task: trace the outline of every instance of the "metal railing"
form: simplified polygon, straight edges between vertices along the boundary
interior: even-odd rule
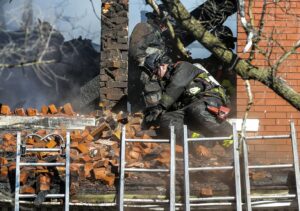
[[[172,125],[170,128],[170,139],[130,139],[126,138],[126,130],[124,125],[122,128],[121,150],[120,159],[120,180],[118,196],[118,203],[119,211],[124,211],[124,202],[142,202],[149,203],[149,200],[127,199],[124,198],[125,180],[125,172],[146,172],[150,173],[155,172],[162,172],[170,174],[170,185],[169,200],[159,201],[161,200],[153,200],[154,203],[169,203],[170,211],[175,211],[175,139],[174,128]],[[156,169],[136,168],[126,168],[126,162],[125,158],[126,144],[127,142],[160,143],[170,143],[170,169]]]
[[[25,137],[25,142],[27,137],[31,137],[35,136],[41,141],[47,141],[48,138],[52,136],[58,137],[60,144],[60,148],[27,148],[26,143],[22,143],[21,137],[21,133],[19,131],[17,134],[17,140],[16,163],[16,171],[15,188],[15,192],[14,211],[20,211],[20,198],[35,198],[38,196],[35,194],[20,194],[20,172],[22,166],[44,166],[48,167],[63,166],[65,167],[65,194],[47,194],[45,198],[64,198],[64,210],[69,211],[69,197],[70,175],[70,134],[71,133],[67,132],[66,137],[66,142],[61,135],[54,134],[50,134],[44,137],[42,137],[37,134],[30,134]],[[21,162],[21,157],[28,152],[57,152],[64,156],[65,156],[65,162],[49,163],[45,162],[45,163]]]
[[[243,154],[244,164],[245,186],[245,194],[247,211],[252,211],[252,206],[253,202],[252,199],[294,199],[296,198],[298,206],[298,210],[300,210],[300,197],[299,199],[300,191],[300,183],[299,162],[296,132],[294,122],[291,122],[290,125],[291,133],[288,135],[261,136],[244,137],[243,145]],[[269,169],[288,168],[292,167],[294,168],[296,187],[296,194],[274,195],[264,196],[266,195],[261,195],[251,196],[251,187],[250,182],[249,169]],[[290,139],[293,153],[293,164],[285,164],[263,165],[249,165],[248,156],[248,152],[247,141],[252,140],[275,140],[278,139]],[[268,208],[268,205],[263,206]]]
[[[185,197],[185,201],[184,205],[185,211],[190,211],[191,207],[199,207],[203,206],[207,207],[212,206],[224,206],[231,205],[235,204],[229,201],[235,201],[236,209],[238,211],[242,211],[241,187],[240,176],[240,166],[238,146],[239,146],[238,140],[238,136],[235,123],[233,123],[233,137],[214,137],[208,138],[210,137],[198,138],[188,138],[188,130],[186,125],[184,125],[184,179]],[[210,197],[204,198],[200,198],[196,199],[194,198],[190,198],[190,175],[189,175],[191,171],[210,171],[212,170],[233,170],[235,175],[235,188],[236,192],[235,196]],[[233,150],[234,166],[227,166],[205,167],[189,167],[189,150],[188,143],[191,142],[215,141],[228,140],[233,138]],[[196,203],[194,202],[211,202],[209,203]]]

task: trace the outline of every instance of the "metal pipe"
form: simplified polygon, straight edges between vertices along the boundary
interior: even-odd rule
[[[205,141],[218,141],[232,139],[231,137],[204,137],[200,138],[188,138],[187,140],[190,142]]]
[[[118,205],[115,203],[92,203],[76,202],[71,202],[68,204],[74,206],[91,207],[101,207],[114,206]],[[43,205],[58,205],[62,204],[60,202],[56,202],[52,201],[53,202],[43,202]],[[0,199],[0,202],[7,203],[13,203],[14,201],[10,199]],[[20,203],[25,204],[33,204],[33,202],[29,201],[20,201]]]
[[[240,168],[239,147],[240,149],[239,144],[238,135],[235,122],[232,126],[233,128],[233,142],[234,140],[233,147],[234,166],[235,181],[236,199],[236,210],[238,211],[242,211],[242,206],[241,187],[241,183],[240,172]]]
[[[47,193],[46,198],[64,198],[65,196],[65,194],[48,194]],[[19,197],[22,198],[34,198],[38,196],[35,194],[19,194]]]
[[[251,194],[251,188],[249,172],[249,167],[248,152],[248,148],[247,143],[245,139],[243,139],[243,152],[244,170],[245,188],[245,193],[246,201],[247,211],[252,211]]]
[[[59,148],[26,148],[26,152],[59,152],[62,150]]]
[[[15,204],[14,210],[17,211],[19,211],[19,204],[20,192],[19,194],[20,188],[20,167],[21,149],[21,133],[19,132],[17,132],[17,147],[16,158],[16,162],[15,185],[15,200],[14,204]]]
[[[136,142],[151,143],[170,143],[170,140],[168,139],[126,139],[126,142]]]
[[[226,196],[222,197],[218,197],[200,198],[191,198],[190,201],[193,202],[213,201],[233,200],[236,198],[233,196]],[[125,202],[129,202],[146,203],[160,203],[165,204],[163,203],[168,203],[171,201],[167,199],[124,199]],[[182,206],[184,205],[180,203],[176,203],[176,206]]]
[[[18,165],[23,166],[65,166],[65,163],[32,163],[28,162],[30,163],[21,163]]]
[[[190,204],[191,207],[201,207],[216,206],[230,206],[234,204],[231,202],[223,202],[219,203],[215,202],[217,203],[206,203],[194,204]]]
[[[175,174],[176,169],[176,165],[175,161],[176,159],[176,155],[175,142],[176,142],[174,130],[174,126],[170,126],[170,197],[169,195],[170,201],[169,205],[170,207],[170,211],[175,211],[176,209],[176,204],[175,206],[176,200],[176,193],[175,189],[176,185],[175,182],[176,172]]]
[[[295,206],[296,205],[291,202],[294,202],[290,199],[289,199],[282,201],[278,202],[270,200],[271,201],[256,201],[252,202],[253,207],[256,208],[264,207],[266,208],[270,208],[274,207],[278,209],[278,207],[287,207],[294,208]],[[93,203],[75,202],[71,202],[68,204],[72,206],[87,207],[110,207],[118,205],[115,203]],[[59,205],[62,203],[58,202],[43,202],[43,205]],[[134,206],[138,207],[151,206],[160,206],[158,205],[144,205],[140,204],[142,205],[124,205],[127,207]],[[7,199],[1,199],[0,202],[9,203],[13,203],[13,200]],[[28,201],[20,201],[21,204],[33,204],[32,202]],[[181,203],[176,203],[176,207],[181,207],[185,205]]]
[[[153,169],[137,168],[125,168],[124,170],[127,172],[168,172],[171,170],[167,169]]]
[[[299,162],[298,150],[297,141],[297,137],[294,122],[292,121],[290,126],[291,130],[291,140],[292,144],[293,158],[294,164],[295,180],[296,186],[297,200],[298,210],[300,210],[300,181]]]
[[[275,199],[290,198],[295,198],[296,196],[296,194],[287,194],[285,195],[263,195],[251,196],[251,199]]]
[[[162,205],[155,204],[149,205],[145,205],[139,204],[141,205],[131,204],[126,204],[123,206],[127,207],[136,208],[156,208],[157,209],[162,208],[160,209],[165,210],[161,207],[160,206]]]
[[[252,207],[255,208],[276,208],[278,211],[279,207],[286,207],[293,208],[295,207],[293,201],[289,200],[288,202],[288,200],[284,201],[281,200],[280,202],[272,201],[267,201],[263,200],[265,201],[253,201],[252,203]]]
[[[287,139],[291,137],[290,135],[276,135],[272,136],[254,136],[246,137],[245,136],[246,140],[251,140],[266,139]]]
[[[183,147],[184,157],[184,189],[185,193],[184,206],[184,210],[186,211],[190,211],[190,189],[189,168],[189,161],[188,144],[188,136],[187,127],[185,124],[183,129],[184,131]]]
[[[147,203],[170,203],[170,200],[166,199],[124,199],[125,202],[132,202]]]
[[[219,201],[223,200],[221,201],[226,200],[233,200],[237,199],[233,196],[219,196],[221,197],[216,197],[200,198],[192,198],[191,197],[190,202],[195,202],[210,201]]]
[[[247,167],[250,169],[265,169],[280,168],[290,168],[294,166],[293,164],[275,164],[273,165],[252,165]]]
[[[125,172],[125,160],[126,140],[126,133],[125,126],[122,126],[122,134],[120,150],[120,175],[119,188],[119,192],[118,203],[119,211],[123,211],[124,209],[124,188],[125,176],[124,178]]]
[[[230,170],[234,168],[233,166],[221,166],[219,167],[193,167],[189,168],[189,171],[203,171],[218,170]]]
[[[66,135],[66,143],[65,154],[66,152],[65,161],[65,211],[69,211],[69,197],[70,179],[70,132],[67,132]]]

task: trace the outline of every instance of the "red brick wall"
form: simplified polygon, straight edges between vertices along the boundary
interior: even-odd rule
[[[256,52],[252,64],[265,68],[277,61],[281,57],[285,50],[289,50],[300,38],[300,24],[298,19],[300,15],[300,0],[280,1],[278,3],[268,0],[268,4],[265,16],[265,24],[262,41],[258,45],[265,50],[272,50],[269,55],[269,59],[260,53]],[[249,118],[256,118],[260,120],[258,135],[269,135],[286,134],[290,132],[290,120],[294,121],[296,126],[298,141],[300,140],[300,112],[292,107],[288,103],[266,86],[256,81],[251,81],[251,85],[254,98],[254,104],[251,109]],[[249,143],[250,157],[258,161],[266,160],[272,162],[278,161],[283,162],[287,162],[292,158],[290,142],[287,140],[278,140],[273,142],[261,140]],[[279,68],[278,75],[282,76],[287,82],[291,86],[296,90],[300,92],[300,52],[298,49],[297,52],[289,57]],[[238,119],[243,116],[246,106],[248,98],[246,93],[244,81],[238,77],[237,86],[237,111]],[[248,58],[249,54],[242,53],[245,45],[247,37],[239,20],[238,23],[238,55],[243,58]],[[263,0],[255,0],[253,10],[255,26],[258,25],[262,10]],[[268,40],[272,33],[276,42],[270,43]],[[248,0],[246,0],[246,4],[248,5]]]

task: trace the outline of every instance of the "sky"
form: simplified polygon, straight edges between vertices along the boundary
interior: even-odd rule
[[[146,10],[148,11],[152,11],[151,7],[145,4],[145,0],[128,0],[130,1],[129,14],[129,33],[130,35],[134,27],[137,23],[141,22],[141,18],[140,11]],[[202,45],[196,41],[193,43],[187,48],[191,51],[193,57],[196,58],[203,58],[208,57],[211,53],[205,49]],[[181,1],[187,9],[189,11],[191,11],[204,2],[206,1],[204,0],[181,0]],[[237,33],[237,27],[236,14],[230,16],[224,24],[225,25],[231,28],[231,29],[233,33],[235,37]]]

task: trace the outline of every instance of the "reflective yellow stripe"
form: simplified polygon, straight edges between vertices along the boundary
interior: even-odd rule
[[[217,86],[213,88],[205,91],[206,92],[205,95],[209,95],[214,96],[216,95],[213,95],[213,92],[219,94],[220,97],[226,105],[228,103],[228,99],[224,89],[222,86]],[[211,81],[208,77],[208,73],[204,72],[199,74],[195,77],[200,78],[206,81],[212,85],[214,86]]]
[[[208,74],[205,72],[199,74],[195,77],[198,78],[200,78],[207,81],[207,82],[211,82],[209,78],[208,79]]]

